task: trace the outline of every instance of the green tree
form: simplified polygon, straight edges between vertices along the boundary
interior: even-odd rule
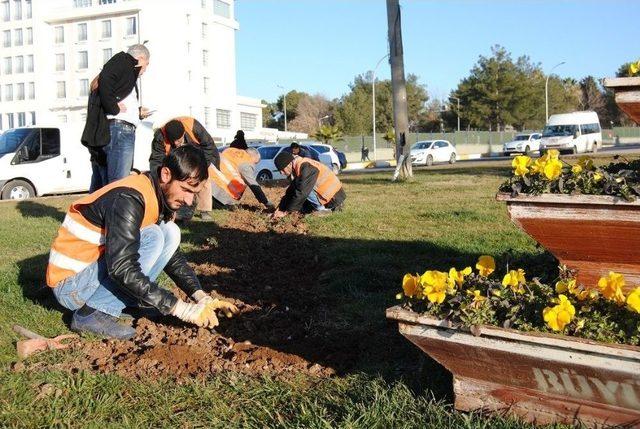
[[[313,136],[316,139],[326,144],[331,144],[331,142],[344,141],[343,135],[338,126],[332,125],[322,125],[318,130]]]
[[[286,93],[286,106],[287,126],[292,121],[296,119],[298,106],[301,99],[310,96],[304,92],[299,92],[295,90],[292,90]],[[276,106],[277,128],[284,131],[284,95],[281,95],[276,102]]]

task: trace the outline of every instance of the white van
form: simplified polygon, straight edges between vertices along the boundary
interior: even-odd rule
[[[80,142],[83,124],[67,124],[63,127],[53,126],[34,126],[11,129],[0,134],[0,199],[23,199],[50,194],[58,194],[88,191],[90,185],[92,172],[88,151]],[[134,157],[134,169],[141,171],[148,170],[152,138],[151,126],[143,122],[136,130],[136,147]]]
[[[541,152],[548,149],[556,149],[562,152],[576,153],[595,152],[602,147],[602,135],[598,116],[596,112],[588,111],[551,115],[543,131],[540,147]]]

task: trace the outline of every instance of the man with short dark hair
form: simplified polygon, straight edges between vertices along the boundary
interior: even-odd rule
[[[155,131],[152,143],[152,150],[149,161],[151,170],[155,170],[161,163],[164,157],[176,148],[185,145],[190,145],[201,150],[205,157],[207,165],[213,165],[218,169],[220,165],[220,156],[213,139],[202,124],[193,117],[183,116],[172,119]],[[197,196],[196,203],[202,219],[211,219],[210,212],[212,208],[211,189],[209,181],[206,181],[201,191]],[[185,207],[178,215],[186,221],[193,215],[190,207]]]
[[[121,339],[131,338],[136,333],[133,328],[119,323],[119,317],[125,307],[149,307],[157,309],[162,315],[173,315],[186,322],[205,327],[217,326],[215,310],[219,309],[228,314],[238,311],[232,304],[213,299],[203,292],[197,277],[179,249],[181,231],[171,220],[176,209],[190,204],[207,179],[207,164],[201,151],[188,145],[171,152],[156,171],[126,177],[72,203],[52,245],[47,270],[47,281],[59,303],[73,312],[71,329]],[[158,286],[155,281],[162,270],[197,304],[182,301],[169,291]]]
[[[286,177],[292,177],[292,181],[281,200],[273,217],[277,219],[285,216],[291,212],[309,212],[317,214],[329,214],[333,211],[341,209],[346,198],[341,182],[333,172],[323,164],[312,159],[295,156],[282,150],[274,159],[275,167]]]

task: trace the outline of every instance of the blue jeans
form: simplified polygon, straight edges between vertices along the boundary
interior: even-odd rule
[[[324,205],[320,202],[316,189],[313,189],[307,198],[307,200],[312,206],[315,211],[323,210],[325,209]]]
[[[106,156],[106,166],[102,166],[96,163],[92,164],[93,172],[91,186],[91,191],[97,190],[101,187],[120,179],[128,176],[133,168],[133,164],[135,144],[135,127],[116,122],[110,122],[109,126],[110,130],[110,142],[103,149]]]
[[[110,278],[107,271],[105,256],[87,267],[82,271],[60,282],[52,291],[60,304],[71,310],[76,310],[85,305],[118,318],[125,307],[138,305],[138,301],[124,291],[123,287]],[[162,223],[158,225],[151,225],[141,230],[138,260],[141,270],[151,281],[155,281],[177,249],[180,243],[181,236],[179,227],[174,222]]]

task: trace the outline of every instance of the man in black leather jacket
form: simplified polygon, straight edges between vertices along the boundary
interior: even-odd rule
[[[80,332],[89,332],[121,339],[131,338],[135,333],[134,329],[119,322],[119,317],[124,307],[153,307],[164,315],[173,315],[184,321],[205,327],[218,325],[215,310],[222,310],[228,315],[237,310],[231,303],[212,299],[202,291],[198,278],[179,249],[180,231],[172,220],[175,210],[191,202],[207,178],[207,164],[201,151],[192,146],[184,146],[171,152],[156,171],[128,177],[107,186],[73,203],[52,246],[47,273],[47,281],[58,301],[64,306],[74,311],[70,329]],[[184,302],[167,290],[160,287],[155,281],[162,269],[196,304]]]

